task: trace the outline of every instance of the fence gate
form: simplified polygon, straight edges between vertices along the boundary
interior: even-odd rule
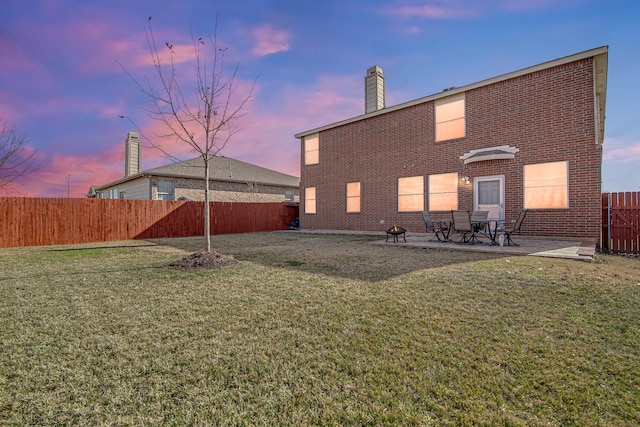
[[[623,193],[602,193],[602,217],[601,250],[616,253],[640,254],[640,192],[627,192]]]

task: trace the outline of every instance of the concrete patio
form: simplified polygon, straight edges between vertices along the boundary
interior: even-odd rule
[[[583,239],[524,236],[514,235],[513,240],[521,246],[510,246],[488,245],[488,238],[481,238],[482,244],[460,244],[456,243],[461,237],[453,234],[450,241],[443,243],[436,240],[433,234],[406,232],[406,243],[401,236],[398,242],[394,243],[391,236],[386,242],[386,232],[365,232],[342,230],[301,230],[297,231],[303,233],[328,234],[357,234],[380,235],[382,239],[372,244],[387,245],[394,245],[434,249],[461,250],[511,255],[525,255],[572,259],[584,261],[593,261],[596,253],[596,242]]]

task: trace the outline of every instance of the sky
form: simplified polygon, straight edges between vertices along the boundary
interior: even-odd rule
[[[151,102],[134,82],[154,78],[146,36],[150,25],[162,55],[167,53],[165,42],[172,45],[181,78],[191,79],[193,72],[182,59],[192,56],[191,35],[208,41],[215,34],[219,48],[224,48],[226,73],[237,71],[235,79],[239,96],[244,96],[255,83],[251,101],[237,122],[241,129],[219,154],[296,176],[300,176],[300,144],[293,134],[364,114],[364,77],[369,66],[380,65],[385,75],[387,107],[517,70],[601,46],[609,46],[609,53],[602,191],[640,191],[640,83],[640,2],[633,0],[385,0],[232,0],[0,0],[0,124],[27,135],[27,151],[33,151],[38,168],[2,194],[35,197],[84,197],[91,185],[102,185],[124,176],[124,141],[128,131],[142,132],[142,169],[147,169],[171,162],[154,144],[182,160],[197,156],[186,147],[158,137],[165,130],[146,112]]]

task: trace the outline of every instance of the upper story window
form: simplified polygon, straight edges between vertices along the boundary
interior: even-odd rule
[[[429,210],[433,211],[458,210],[458,173],[446,173],[442,174],[431,175],[428,177],[429,185]]]
[[[293,201],[294,199],[294,190],[292,189],[285,189],[285,195],[284,193],[285,201]]]
[[[359,213],[361,210],[361,182],[352,182],[347,184],[347,213]]]
[[[444,98],[439,99],[434,102],[435,108],[435,141],[438,142],[465,137],[465,94],[461,93]]]
[[[305,214],[316,214],[316,187],[306,187],[305,190]]]
[[[404,177],[398,179],[398,211],[403,212],[421,211],[424,210],[424,176],[416,176],[414,177]]]
[[[566,161],[524,165],[524,209],[557,209],[568,208],[568,162]]]
[[[157,182],[157,200],[174,200],[174,182],[171,180],[167,180],[159,179]]]
[[[319,134],[315,133],[304,137],[304,161],[305,165],[318,164],[319,162]]]

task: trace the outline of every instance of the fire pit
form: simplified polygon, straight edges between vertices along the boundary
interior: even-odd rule
[[[395,225],[387,230],[386,231],[386,242],[388,242],[389,236],[393,236],[393,242],[396,243],[399,239],[399,235],[400,237],[401,235],[406,243],[406,229],[403,228],[396,225]]]

